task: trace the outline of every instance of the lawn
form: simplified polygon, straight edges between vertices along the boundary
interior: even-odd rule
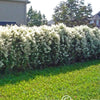
[[[81,63],[77,63],[70,65],[65,66],[55,67],[46,68],[42,70],[33,70],[35,71],[30,70],[25,72],[10,72],[9,74],[5,73],[6,74],[0,74],[0,100],[61,100],[62,97],[66,95],[68,95],[74,100],[100,100],[100,60],[94,60],[86,62]]]

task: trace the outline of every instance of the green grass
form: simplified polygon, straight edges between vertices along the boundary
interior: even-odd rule
[[[0,100],[61,100],[61,99],[64,95],[68,95],[74,100],[100,100],[100,60],[96,60],[94,61],[90,61],[83,63],[77,63],[72,65],[57,67],[58,68],[54,67],[48,68],[41,70],[37,70],[24,72],[20,72],[5,74],[0,74]]]

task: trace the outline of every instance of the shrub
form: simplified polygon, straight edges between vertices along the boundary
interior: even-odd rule
[[[53,65],[57,65],[68,64],[73,63],[79,61],[83,61],[91,59],[99,59],[100,57],[100,30],[97,28],[93,28],[93,29],[86,26],[78,26],[73,28],[69,28],[62,24],[58,24],[60,25],[50,26],[33,27],[19,26],[21,27],[15,26],[8,26],[4,27],[0,26],[0,69],[4,68],[9,69],[31,69],[43,67]]]

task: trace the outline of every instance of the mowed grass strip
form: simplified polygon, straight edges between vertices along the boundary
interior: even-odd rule
[[[100,60],[94,60],[86,62],[81,63],[77,63],[70,65],[65,66],[55,67],[46,68],[42,70],[38,70],[22,72],[8,73],[10,74],[4,73],[6,74],[0,74],[0,100],[61,100],[62,97],[66,95],[68,95],[74,100],[92,100],[92,99],[96,100],[100,100]]]

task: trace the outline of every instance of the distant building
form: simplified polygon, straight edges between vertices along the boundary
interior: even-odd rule
[[[100,12],[98,12],[98,13],[94,15],[91,19],[90,24],[94,24],[98,27],[100,28]]]
[[[55,24],[56,23],[52,20],[51,20],[49,21],[48,22],[49,27],[50,26]]]
[[[0,0],[0,25],[13,24],[21,25],[22,24],[26,24],[26,6],[28,2],[29,4],[29,1],[27,0]]]

